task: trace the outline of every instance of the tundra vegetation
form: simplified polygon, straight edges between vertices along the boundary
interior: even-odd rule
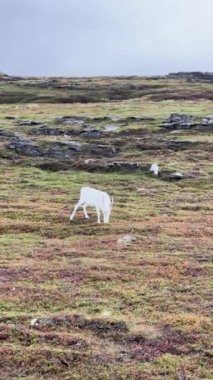
[[[212,379],[212,322],[211,318],[212,296],[211,290],[212,266],[211,255],[213,226],[212,209],[212,143],[213,109],[212,74],[180,73],[165,77],[145,78],[15,78],[5,75],[0,75],[0,324],[0,380],[53,380],[104,380],[108,379],[119,380],[189,380]],[[78,199],[81,186],[90,186],[108,192],[115,200],[109,224],[97,224],[95,209],[88,210],[91,219],[84,220],[83,209],[70,224],[69,216]],[[150,172],[150,165],[156,161],[161,168],[157,177]],[[177,178],[176,171],[182,175]]]

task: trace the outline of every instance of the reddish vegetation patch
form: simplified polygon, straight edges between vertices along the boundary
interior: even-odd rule
[[[196,93],[192,94],[191,92],[187,94],[187,93],[176,94],[173,92],[171,93],[170,94],[168,90],[167,91],[149,96],[150,100],[156,101],[161,102],[159,101],[170,100],[179,100],[183,101],[184,100],[189,101],[194,101],[203,99],[204,100],[213,100],[213,96],[212,92],[201,92],[198,94]]]
[[[0,348],[0,365],[1,375],[5,375],[7,380],[12,378],[9,376],[19,376],[44,375],[54,375],[68,368],[72,368],[72,366],[76,366],[82,360],[86,362],[86,356],[82,353],[75,353],[71,352],[67,353],[57,352],[51,351],[47,349],[34,349],[29,350],[22,348],[22,352],[18,351],[13,352],[13,349],[4,347],[4,349]]]
[[[38,341],[43,342],[54,345],[59,345],[63,346],[70,347],[73,349],[79,350],[83,350],[89,347],[89,344],[84,340],[77,337],[73,337],[62,333],[59,335],[60,334],[49,333],[45,333],[42,335],[37,335],[37,337]]]
[[[136,362],[153,361],[158,357],[165,353],[169,353],[175,355],[180,355],[182,354],[187,355],[191,352],[191,348],[189,348],[189,345],[197,341],[196,335],[184,334],[180,332],[172,330],[166,327],[162,331],[163,335],[162,338],[154,339],[148,339],[141,335],[133,335],[126,338],[123,343],[125,342],[125,346],[128,347],[131,359],[138,361]]]
[[[182,273],[184,276],[191,277],[196,277],[208,275],[210,274],[209,272],[206,268],[200,267],[191,266],[191,267],[189,266],[188,268],[184,268]]]
[[[48,271],[48,279],[52,280],[57,279],[64,280],[69,283],[69,282],[76,283],[81,283],[84,281],[85,277],[85,271],[74,271],[70,269],[68,270],[62,270],[56,271],[58,270],[52,271]]]
[[[20,280],[27,279],[32,274],[30,269],[23,267],[25,268],[14,269],[4,268],[0,268],[0,284],[9,283]]]
[[[64,327],[70,329],[70,328],[74,329],[89,330],[93,332],[98,335],[105,336],[121,334],[128,332],[128,329],[125,323],[121,321],[120,322],[101,319],[87,319],[82,316],[78,315],[70,315],[72,316],[43,318],[38,318],[37,324],[35,326],[36,329],[43,330],[51,329],[58,327]]]

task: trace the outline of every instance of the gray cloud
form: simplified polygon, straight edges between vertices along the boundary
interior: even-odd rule
[[[213,0],[0,0],[0,41],[1,47],[0,70],[15,75],[62,75],[79,76],[102,75],[137,75],[162,74],[173,71],[190,71],[195,70],[212,71],[213,55],[212,43],[213,37],[213,28],[212,24]]]

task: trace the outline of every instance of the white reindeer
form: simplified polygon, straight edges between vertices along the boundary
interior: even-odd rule
[[[159,165],[157,163],[153,163],[150,168],[150,172],[154,173],[157,177],[158,176],[159,170]]]
[[[74,220],[73,219],[78,208],[81,207],[83,208],[84,215],[86,219],[89,219],[89,217],[86,210],[87,206],[92,206],[96,208],[97,218],[97,222],[100,223],[101,221],[101,211],[103,215],[103,219],[104,223],[109,223],[110,213],[111,215],[112,206],[114,202],[106,192],[102,191],[89,187],[82,187],[80,193],[80,198],[78,202],[75,206],[74,210],[70,217],[70,220]]]

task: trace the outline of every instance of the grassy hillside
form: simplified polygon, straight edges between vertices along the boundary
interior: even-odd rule
[[[1,288],[0,311],[0,380],[78,379],[153,380],[212,379],[212,321],[211,317],[212,295],[212,237],[213,229],[212,206],[212,124],[207,125],[203,120],[205,116],[213,115],[212,97],[212,84],[208,82],[191,82],[183,78],[159,78],[161,79],[136,78],[46,79],[43,87],[44,78],[5,79],[0,82],[0,195],[0,280]],[[97,225],[95,211],[89,209],[90,219],[85,221],[81,209],[71,224],[68,218],[78,197],[80,188],[86,184],[107,191],[116,198],[110,225]],[[190,126],[169,128],[165,122],[171,113],[189,114],[194,118]],[[159,177],[152,176],[147,168],[156,161],[160,164],[161,172]],[[169,176],[173,171],[180,171],[184,178],[179,181],[171,180]],[[125,235],[133,237],[129,245],[117,241]],[[30,326],[32,318],[38,318],[37,326]]]
[[[23,78],[18,78],[7,76],[0,76],[1,93],[0,100],[1,104],[9,103],[14,104],[18,102],[29,103],[35,102],[38,103],[74,103],[79,102],[84,103],[93,102],[104,102],[131,99],[140,98],[157,101],[168,100],[193,100],[200,99],[213,100],[212,86],[213,80],[213,74],[204,74],[200,77],[199,73],[190,76],[186,76],[182,73],[174,75],[170,75],[163,77],[154,77],[150,78],[144,77],[106,77],[84,78],[59,78],[55,77],[49,78],[48,77],[38,78],[29,77]]]

